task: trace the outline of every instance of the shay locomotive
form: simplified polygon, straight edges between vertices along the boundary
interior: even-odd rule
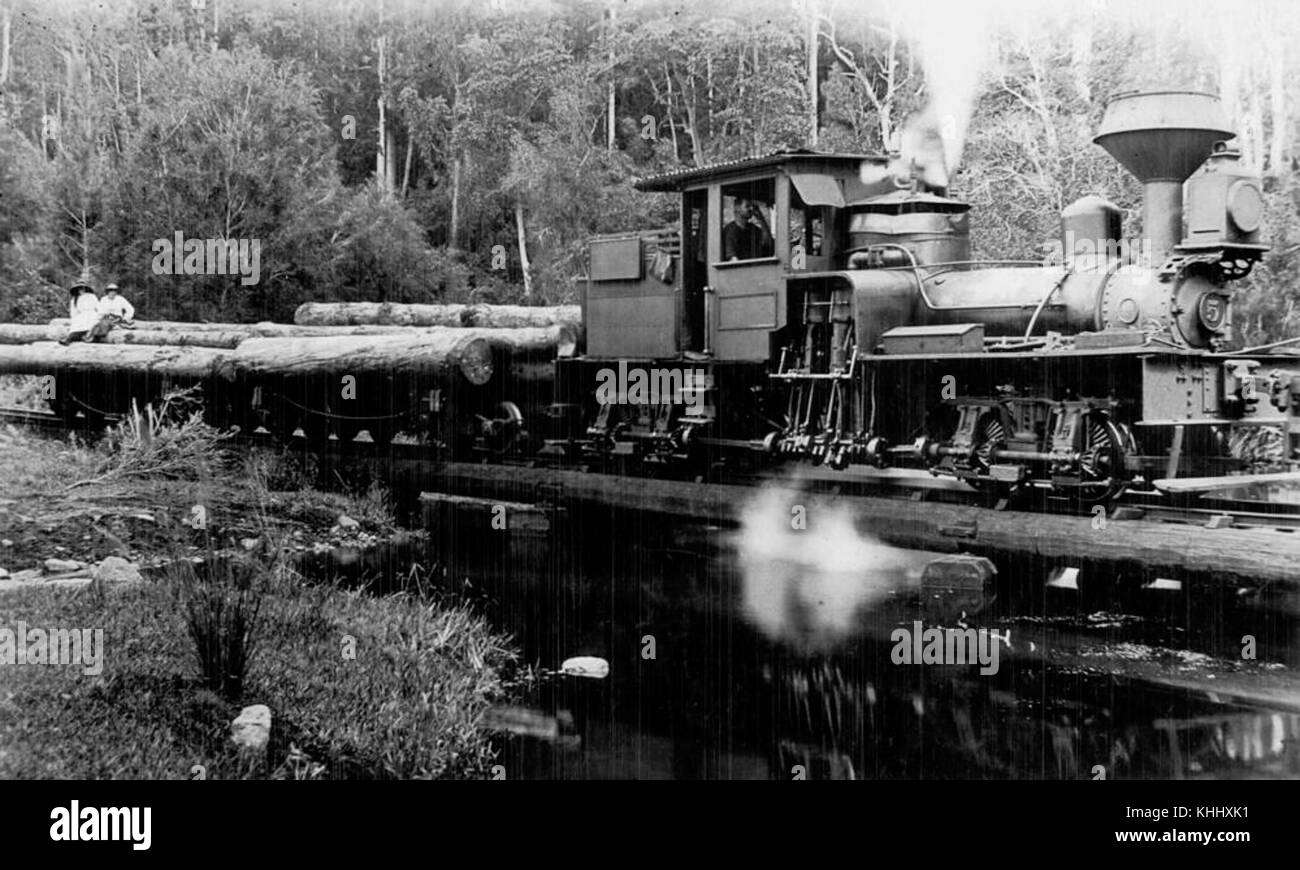
[[[1135,246],[1121,237],[1121,210],[1098,196],[1088,196],[1062,211],[1059,263],[972,260],[969,206],[940,188],[927,187],[883,156],[786,151],[640,179],[638,189],[680,195],[680,222],[674,228],[594,238],[581,303],[581,344],[556,345],[485,329],[496,361],[448,354],[456,339],[411,332],[411,342],[440,343],[425,369],[370,365],[362,411],[340,409],[336,376],[357,369],[334,339],[319,336],[302,356],[327,365],[301,377],[277,364],[245,365],[243,349],[213,362],[205,383],[208,416],[217,424],[304,432],[308,439],[413,432],[451,458],[542,461],[621,470],[698,475],[732,465],[814,464],[836,469],[902,467],[960,480],[995,498],[1038,492],[1084,502],[1106,501],[1127,488],[1150,489],[1165,478],[1218,477],[1266,463],[1284,466],[1296,457],[1300,427],[1300,361],[1276,348],[1232,350],[1229,343],[1232,288],[1263,254],[1261,182],[1226,144],[1233,136],[1216,98],[1192,92],[1128,93],[1110,102],[1095,141],[1143,183],[1143,240]],[[60,384],[61,401],[89,391],[124,396],[120,385],[90,385],[84,371]],[[118,365],[131,384],[151,373]],[[383,338],[400,361],[402,338]]]
[[[595,239],[585,297],[586,356],[558,361],[557,384],[563,398],[586,411],[584,453],[705,462],[745,453],[833,467],[912,465],[1003,497],[1035,489],[1094,503],[1163,478],[1222,475],[1264,461],[1284,463],[1295,456],[1300,387],[1295,356],[1229,350],[1232,287],[1263,254],[1261,180],[1242,165],[1216,98],[1191,91],[1125,94],[1109,103],[1096,141],[1144,184],[1143,243],[1125,243],[1119,208],[1092,195],[1063,210],[1059,262],[989,262],[970,258],[969,205],[908,178],[894,178],[885,157],[790,151],[641,179],[638,189],[681,194],[681,221],[676,230]],[[703,401],[592,403],[597,370],[619,359],[665,379],[675,368],[702,372]],[[552,452],[572,447],[571,440],[551,442]]]

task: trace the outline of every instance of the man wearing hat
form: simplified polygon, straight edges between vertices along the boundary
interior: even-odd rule
[[[104,296],[99,303],[99,314],[117,318],[117,325],[127,328],[133,328],[134,309],[130,302],[120,295],[118,285],[110,283],[104,288]]]

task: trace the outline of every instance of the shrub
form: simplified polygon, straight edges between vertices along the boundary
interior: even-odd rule
[[[231,701],[238,701],[242,694],[246,675],[255,652],[258,618],[269,572],[261,563],[248,559],[221,556],[210,550],[205,560],[197,566],[187,559],[173,560],[167,571],[169,580],[175,581],[183,599],[185,622],[193,644],[203,683],[208,689]]]
[[[131,412],[108,434],[103,443],[106,455],[96,477],[78,482],[74,486],[133,478],[155,478],[197,480],[208,478],[228,461],[222,444],[230,435],[203,422],[201,411],[195,409],[190,391],[167,393],[156,410],[151,402],[141,411],[133,401]]]

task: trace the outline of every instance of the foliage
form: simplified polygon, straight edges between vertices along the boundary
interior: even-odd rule
[[[188,396],[180,391],[163,396],[157,408],[150,403],[142,410],[133,402],[132,411],[110,431],[100,446],[104,457],[95,477],[73,483],[72,487],[133,479],[205,480],[212,477],[228,460],[223,443],[229,435],[205,424],[200,410],[178,410],[186,405]]]
[[[1241,339],[1256,343],[1300,327],[1295,269],[1298,165],[1291,153],[1300,86],[1288,40],[1300,27],[1300,11],[1274,0],[1250,0],[1227,23],[1188,15],[1164,0],[1143,13],[1116,7],[1103,17],[1082,9],[1001,12],[887,3],[866,7],[844,0],[771,1],[706,8],[659,0],[621,4],[564,0],[485,7],[467,0],[325,1],[306,10],[285,0],[243,0],[186,6],[4,0],[13,12],[12,67],[0,101],[0,318],[38,321],[63,312],[62,288],[82,271],[123,284],[144,317],[186,319],[285,319],[304,299],[517,300],[527,280],[537,300],[567,299],[585,272],[585,237],[670,222],[676,209],[670,197],[637,193],[629,183],[638,176],[807,144],[811,132],[807,59],[809,24],[817,29],[818,147],[857,152],[905,147],[917,121],[932,114],[953,71],[975,86],[952,192],[972,202],[975,254],[990,258],[1040,259],[1063,206],[1085,194],[1102,194],[1125,210],[1128,236],[1140,236],[1140,188],[1090,140],[1108,97],[1134,87],[1198,88],[1221,93],[1237,120],[1245,157],[1266,174],[1273,254],[1241,288],[1236,323]],[[258,238],[264,247],[261,282],[245,286],[236,275],[154,275],[152,245],[180,231],[188,238]],[[376,172],[381,104],[394,178]]]

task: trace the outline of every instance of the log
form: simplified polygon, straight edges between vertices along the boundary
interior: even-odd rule
[[[582,326],[581,308],[575,305],[543,307],[508,305],[481,305],[470,306],[462,319],[465,326],[501,329],[533,327],[568,326],[579,331]]]
[[[496,354],[512,357],[530,356],[553,359],[557,356],[566,357],[574,355],[577,347],[577,335],[572,327],[565,325],[553,325],[546,327],[512,328],[468,328],[455,330],[460,333],[484,339]]]
[[[299,306],[294,315],[294,323],[298,325],[319,326],[368,325],[413,326],[445,326],[458,327],[463,325],[462,319],[467,306],[459,304],[439,305],[408,305],[388,303],[345,303],[305,303]]]
[[[328,374],[335,375],[387,372],[410,375],[459,373],[471,385],[480,386],[488,382],[492,374],[492,349],[486,340],[458,329],[435,332],[406,333],[398,335],[258,338],[249,338],[222,359],[218,374],[230,380],[239,376]]]
[[[502,328],[521,328],[566,325],[580,331],[582,323],[580,306],[574,305],[542,307],[502,305],[359,303],[304,303],[295,311],[294,321],[297,325],[320,326],[362,325],[436,326]]]
[[[144,321],[136,320],[135,331],[164,331],[186,333],[229,332],[251,337],[306,337],[336,335],[370,335],[399,334],[410,331],[411,327],[366,325],[358,326],[301,326],[262,321],[257,323],[200,323],[165,321]],[[67,331],[68,319],[57,319],[50,322],[50,326],[59,329],[59,338]]]
[[[6,347],[0,352],[0,374],[60,375],[90,372],[106,373],[119,372],[135,375],[150,374],[180,379],[202,379],[212,375],[230,352],[212,348],[75,342],[66,347],[50,341]]]
[[[537,324],[525,325],[528,316],[516,317],[493,313],[485,318],[491,322],[470,323],[451,317],[446,325],[412,326],[367,324],[349,325],[311,325],[262,322],[252,324],[238,323],[196,323],[165,321],[135,321],[135,333],[160,332],[182,334],[225,333],[261,337],[312,337],[362,335],[408,335],[417,330],[435,331],[447,328],[476,328],[486,337],[495,330],[514,329],[521,334],[516,339],[530,345],[536,343],[539,333],[549,331],[546,341],[554,346],[562,357],[575,353],[582,336],[580,319],[568,322],[569,313],[565,311],[564,322],[542,323],[554,319],[551,315],[536,315]],[[42,338],[34,337],[48,333],[48,340],[57,340],[67,333],[68,319],[51,320],[49,327],[0,324],[0,343],[27,343]],[[544,308],[530,309],[522,306],[489,306],[494,309],[549,312],[556,309]],[[467,306],[442,306],[463,309],[467,318],[484,320],[485,316],[470,317],[471,311]],[[519,323],[512,328],[507,322],[513,319]],[[13,335],[13,340],[6,340],[6,335]],[[429,308],[438,306],[417,306]]]
[[[1104,530],[1093,529],[1090,515],[1082,517],[984,509],[973,506],[847,495],[830,501],[793,487],[772,485],[772,490],[785,489],[791,504],[803,504],[813,517],[815,507],[848,509],[859,527],[888,545],[924,550],[1027,557],[1047,563],[1101,564],[1150,577],[1185,578],[1196,586],[1237,584],[1250,589],[1276,584],[1275,592],[1300,590],[1300,535],[1264,528],[1227,528],[1211,531],[1201,526],[1136,520],[1110,521]],[[691,519],[734,526],[758,490],[754,487],[625,477],[557,470],[447,463],[429,489],[480,498],[525,501],[545,487],[577,502],[668,515],[679,521]]]
[[[225,330],[160,330],[139,328],[131,330],[114,329],[106,336],[101,338],[98,343],[117,345],[124,344],[167,346],[189,346],[232,349],[237,346],[249,333]],[[58,341],[67,334],[66,324],[45,326],[35,325],[0,324],[0,345],[28,344],[46,341]]]

